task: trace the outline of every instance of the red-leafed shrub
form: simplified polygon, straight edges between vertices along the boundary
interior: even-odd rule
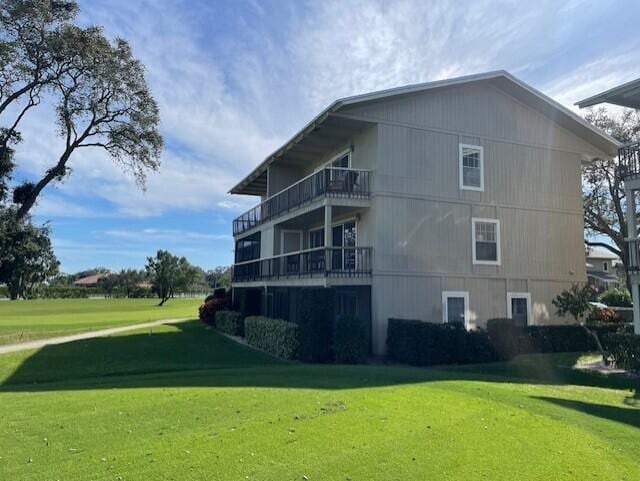
[[[202,322],[209,325],[214,326],[215,324],[215,318],[216,312],[226,309],[226,304],[223,299],[210,299],[202,304],[199,308],[199,317]]]
[[[603,308],[593,308],[588,318],[588,322],[594,322],[615,323],[620,321],[619,317],[615,310],[607,307]]]

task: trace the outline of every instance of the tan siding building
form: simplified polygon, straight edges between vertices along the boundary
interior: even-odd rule
[[[548,98],[503,71],[470,77],[403,88],[337,101],[231,191],[263,195],[263,204],[233,222],[237,241],[252,235],[260,238],[259,260],[235,256],[234,292],[241,303],[254,302],[253,310],[295,319],[295,290],[310,286],[335,287],[338,297],[337,313],[352,310],[371,319],[372,351],[385,353],[387,320],[393,317],[412,318],[432,322],[463,322],[469,328],[483,327],[489,318],[510,316],[531,325],[565,322],[556,316],[550,300],[574,282],[586,282],[580,176],[582,162],[615,154],[617,143]]]

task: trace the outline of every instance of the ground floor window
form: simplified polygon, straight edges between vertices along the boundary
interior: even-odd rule
[[[458,323],[466,326],[468,322],[468,309],[469,299],[468,292],[443,291],[442,297],[443,323]]]
[[[519,326],[526,326],[530,324],[531,320],[531,298],[529,293],[507,293],[507,316],[515,321],[513,322]]]
[[[358,312],[357,305],[357,296],[355,292],[336,292],[336,312],[337,316],[357,316]]]

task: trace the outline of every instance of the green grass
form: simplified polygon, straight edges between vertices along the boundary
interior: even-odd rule
[[[155,320],[190,317],[197,318],[197,308],[203,300],[199,299],[171,299],[163,307],[157,307],[158,299],[54,299],[56,300],[0,301],[0,345],[70,334]]]
[[[395,366],[306,365],[279,361],[236,344],[194,322],[0,356],[0,479],[31,480],[397,480],[427,479],[448,480],[640,480],[640,385],[637,381],[572,371],[577,355],[527,356],[510,363],[436,369],[423,369]]]

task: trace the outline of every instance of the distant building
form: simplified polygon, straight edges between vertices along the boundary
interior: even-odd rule
[[[603,249],[588,248],[586,254],[586,267],[588,284],[593,286],[600,292],[613,288],[620,287],[620,279],[617,272],[617,267],[621,262],[620,258],[616,255]]]
[[[90,287],[96,287],[101,279],[110,275],[107,271],[106,273],[99,273],[92,275],[80,278],[73,282],[73,286]]]

